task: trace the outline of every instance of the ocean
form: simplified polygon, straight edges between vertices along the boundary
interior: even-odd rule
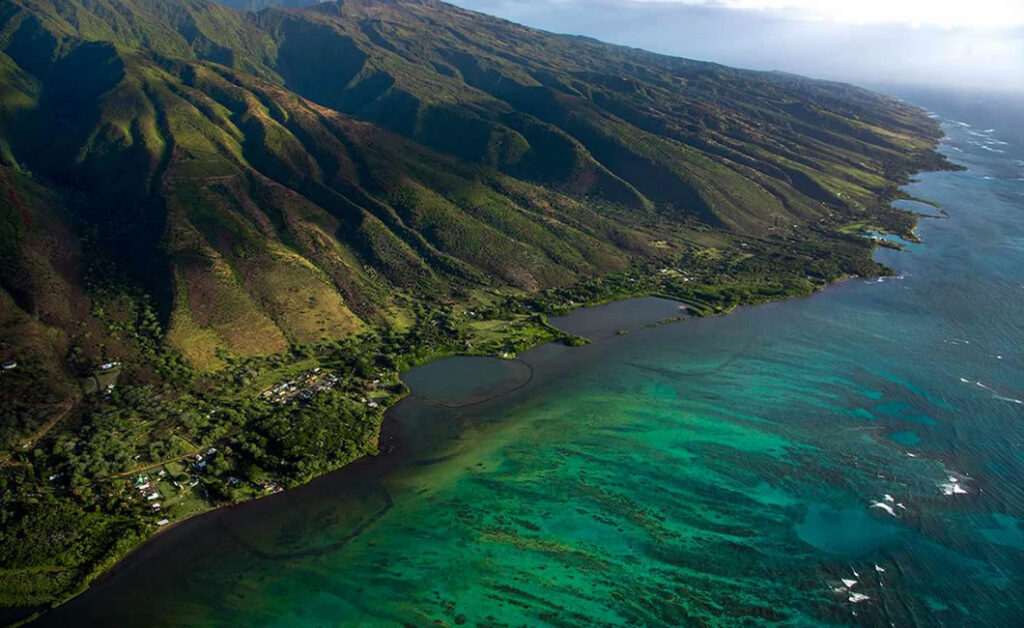
[[[845,282],[811,297],[738,310],[727,316],[651,326],[646,323],[678,315],[678,304],[648,298],[575,313],[555,323],[597,339],[586,347],[542,346],[515,362],[481,359],[434,362],[406,375],[414,394],[391,412],[381,455],[286,493],[199,517],[155,538],[80,597],[39,619],[33,626],[266,627],[389,626],[1024,626],[1024,122],[1005,106],[1024,112],[1024,103],[994,105],[986,96],[907,92],[905,97],[939,116],[947,134],[940,149],[967,171],[920,174],[906,190],[940,208],[902,200],[899,205],[933,215],[919,224],[921,243],[876,253],[898,276]]]

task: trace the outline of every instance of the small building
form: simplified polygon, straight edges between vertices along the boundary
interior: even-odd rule
[[[164,519],[157,521],[156,524],[158,526],[164,526],[168,524],[169,523],[169,519],[165,518]]]
[[[153,492],[146,496],[148,501],[152,501],[160,498],[160,494],[157,492]]]

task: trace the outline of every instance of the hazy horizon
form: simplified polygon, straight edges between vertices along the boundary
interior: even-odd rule
[[[1024,2],[987,0],[971,3],[972,8],[938,3],[913,23],[912,13],[920,4],[912,0],[860,3],[857,9],[827,0],[728,0],[713,2],[688,0],[453,0],[458,5],[549,31],[593,37],[607,42],[643,48],[656,52],[752,69],[783,71],[877,88],[887,85],[923,87],[954,87],[1024,95]]]

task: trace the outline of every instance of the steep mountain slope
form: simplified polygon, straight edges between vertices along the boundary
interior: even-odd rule
[[[5,161],[45,176],[56,187],[90,195],[84,223],[98,228],[104,246],[134,270],[144,269],[142,282],[169,314],[169,340],[199,364],[213,365],[217,345],[239,354],[280,351],[289,343],[339,337],[394,318],[388,288],[435,294],[454,281],[534,290],[622,267],[652,239],[636,233],[667,221],[762,235],[772,226],[813,223],[828,228],[877,213],[894,182],[914,168],[940,164],[929,148],[937,130],[912,107],[855,88],[778,75],[745,72],[535,31],[433,2],[350,2],[246,14],[198,0],[110,2],[19,0],[5,10],[2,65],[9,88],[3,112]],[[418,143],[403,142],[379,129],[383,127]],[[359,124],[339,111],[378,125]]]
[[[887,206],[911,171],[948,166],[933,149],[939,127],[917,108],[855,87],[778,74],[742,71],[537,31],[435,2],[349,0],[306,8],[244,12],[201,0],[6,0],[0,10],[0,360],[18,360],[0,379],[0,547],[35,549],[0,554],[0,605],[47,603],[67,597],[154,528],[156,516],[125,482],[127,477],[212,448],[221,450],[220,461],[206,469],[179,460],[174,470],[204,484],[163,504],[170,519],[301,481],[374,451],[381,412],[402,394],[396,373],[409,363],[452,352],[506,354],[559,336],[543,315],[581,303],[642,293],[672,294],[702,313],[809,292],[845,276],[886,272],[870,258],[873,243],[853,232],[867,226],[909,235],[915,217]],[[294,381],[315,383],[293,402],[274,403]],[[340,377],[321,387],[320,368]]]
[[[876,211],[895,180],[914,168],[940,163],[928,150],[936,129],[914,109],[860,89],[792,77],[744,72],[534,31],[434,2],[344,2],[300,11],[274,10],[248,15],[202,1],[109,3],[11,2],[4,18],[5,125],[4,158],[99,199],[108,249],[125,251],[133,267],[144,259],[151,291],[163,291],[164,310],[172,312],[170,340],[200,363],[211,364],[215,345],[240,353],[281,350],[287,343],[342,336],[366,324],[383,322],[390,307],[381,287],[436,289],[450,278],[534,289],[621,267],[644,239],[628,233],[630,227],[689,221],[746,233],[764,233],[771,225],[813,222],[840,224],[856,213]],[[463,161],[463,166],[336,115],[347,112]],[[370,267],[386,281],[366,279]],[[276,289],[303,284],[303,291]]]
[[[859,89],[786,76],[746,72],[616,47],[581,38],[558,37],[435,3],[348,3],[324,4],[302,12],[265,11],[255,19],[280,42],[278,69],[289,88],[321,104],[377,122],[432,147],[577,194],[592,194],[635,207],[656,206],[734,229],[758,229],[773,214],[783,217],[819,217],[822,203],[841,210],[871,205],[886,182],[876,176],[906,168],[912,152],[927,147],[897,132],[934,136],[934,130],[906,107]],[[351,49],[330,76],[306,75],[319,53],[314,41]]]

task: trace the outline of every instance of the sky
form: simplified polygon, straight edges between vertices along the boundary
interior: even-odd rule
[[[591,36],[604,41],[643,48],[657,52],[754,69],[787,71],[815,77],[847,81],[873,88],[903,85],[1024,93],[1024,0],[494,0],[449,0],[461,6],[555,32]]]

